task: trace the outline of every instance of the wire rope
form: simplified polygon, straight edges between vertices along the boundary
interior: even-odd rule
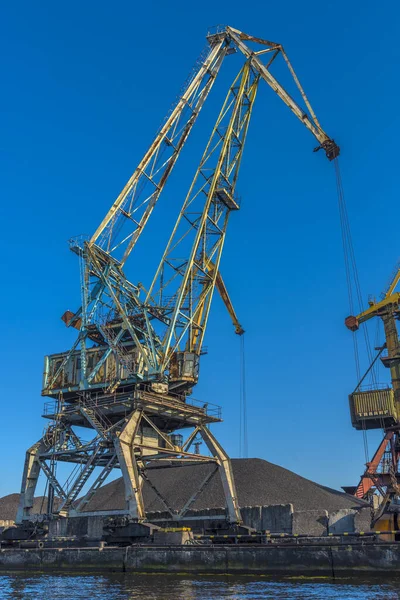
[[[241,458],[248,458],[248,439],[247,416],[247,406],[246,383],[246,372],[245,349],[244,333],[240,337],[240,405],[239,428],[240,431],[239,436],[239,453]]]
[[[334,161],[336,179],[342,241],[344,258],[346,279],[350,314],[353,315],[358,312],[362,312],[362,298],[360,282],[357,268],[348,215],[345,199],[340,169],[338,160],[336,157]],[[358,339],[354,330],[353,335],[353,348],[357,380],[360,381],[360,361]],[[363,330],[366,349],[369,362],[372,363],[373,359],[367,327],[363,324]],[[366,462],[369,462],[369,454],[365,423],[363,423],[363,439],[365,458]],[[374,383],[376,383],[375,369],[372,365],[371,372],[371,377]],[[359,311],[354,309],[357,302]]]

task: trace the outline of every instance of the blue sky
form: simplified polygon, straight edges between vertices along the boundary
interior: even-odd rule
[[[45,2],[9,2],[2,10],[0,43],[3,60],[2,70],[0,168],[2,202],[1,253],[3,291],[0,297],[2,387],[2,419],[0,449],[3,456],[0,496],[19,490],[25,449],[39,438],[46,423],[40,417],[44,400],[40,394],[44,355],[70,348],[74,336],[60,321],[60,314],[79,305],[79,277],[77,259],[68,249],[67,240],[75,234],[92,233],[142,156],[201,51],[209,27],[221,23],[283,43],[324,129],[342,146],[340,162],[364,298],[382,291],[397,259],[398,133],[399,7],[394,3],[324,1],[244,4],[235,0],[192,4],[185,2],[82,2],[57,3]],[[242,210],[231,218],[221,269],[246,335],[249,455],[264,458],[327,485],[355,484],[365,461],[361,434],[350,427],[347,396],[356,383],[351,337],[342,324],[348,308],[333,165],[321,153],[313,154],[314,139],[265,85],[260,85],[237,189],[242,199]],[[225,93],[234,75],[235,56],[224,68],[128,269],[132,280],[149,283]],[[215,431],[231,455],[238,456],[239,344],[222,303],[215,298],[205,342],[209,352],[203,359],[196,397],[222,405],[225,421]],[[371,449],[378,437],[371,435]]]

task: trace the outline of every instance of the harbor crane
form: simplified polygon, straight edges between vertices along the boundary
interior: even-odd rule
[[[400,265],[398,265],[380,301],[370,300],[368,308],[356,316],[348,316],[345,321],[347,328],[354,332],[358,330],[360,325],[374,318],[379,318],[383,324],[385,343],[377,349],[377,353],[367,371],[358,384],[354,392],[349,396],[352,425],[359,430],[383,429],[383,438],[371,460],[367,462],[365,470],[356,488],[343,488],[361,499],[369,499],[377,489],[381,495],[382,501],[375,517],[375,521],[381,517],[395,498],[400,496],[400,476],[399,472],[400,444],[400,344],[396,322],[400,316],[400,292],[396,291],[400,280]],[[377,359],[389,370],[391,385],[380,385],[375,381],[367,387],[363,385],[368,374],[373,371]]]
[[[48,514],[55,516],[78,516],[90,513],[90,501],[113,469],[120,468],[123,477],[126,509],[106,513],[124,515],[132,522],[140,523],[148,519],[143,494],[144,487],[150,487],[174,522],[182,521],[203,489],[217,473],[221,477],[226,503],[226,521],[233,525],[242,522],[230,459],[209,426],[222,420],[220,407],[194,400],[191,393],[199,378],[200,357],[204,351],[204,340],[214,289],[219,292],[230,314],[237,334],[243,333],[220,272],[220,263],[230,215],[240,209],[236,188],[247,133],[259,83],[265,82],[311,133],[330,161],[339,156],[339,147],[323,130],[281,44],[254,37],[231,27],[224,27],[207,36],[207,46],[174,106],[134,172],[91,237],[71,239],[71,250],[79,257],[81,280],[81,306],[75,311],[66,311],[62,318],[68,328],[77,330],[76,341],[69,351],[45,357],[43,395],[49,398],[43,415],[51,421],[43,436],[26,453],[17,523],[33,519],[32,506],[39,473],[43,472],[48,482]],[[242,66],[229,89],[158,267],[148,286],[130,282],[125,273],[125,266],[142,234],[216,80],[224,59],[234,52],[243,56]],[[152,481],[150,469],[212,463],[215,467],[179,511],[173,510]],[[283,59],[299,93],[299,105],[271,73],[278,58]],[[75,466],[65,485],[59,481],[57,466],[60,462]],[[91,441],[83,442],[77,430],[83,427],[95,434]],[[199,438],[203,441],[210,454],[200,454]]]

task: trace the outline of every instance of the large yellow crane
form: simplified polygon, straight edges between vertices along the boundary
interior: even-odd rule
[[[384,330],[385,342],[383,346],[378,349],[378,354],[353,393],[349,396],[351,417],[353,426],[360,430],[383,429],[383,439],[371,460],[367,462],[365,470],[356,488],[344,488],[348,491],[352,491],[357,497],[367,499],[378,489],[382,497],[380,510],[376,513],[375,520],[380,517],[389,506],[394,497],[399,496],[400,492],[398,467],[400,454],[400,344],[396,322],[400,315],[400,292],[396,291],[400,278],[400,267],[398,266],[380,301],[370,300],[368,308],[356,316],[350,316],[345,319],[345,324],[353,333],[359,329],[360,325],[376,317],[382,320]],[[378,358],[389,369],[391,384],[382,386],[375,383],[364,388],[363,383],[367,374],[370,372]]]
[[[80,258],[82,304],[76,312],[67,311],[63,316],[65,324],[78,330],[78,336],[70,351],[45,358],[43,395],[54,400],[44,415],[52,421],[45,435],[27,451],[18,514],[19,522],[30,519],[35,489],[40,471],[46,475],[49,485],[49,512],[71,517],[84,514],[90,500],[114,468],[120,468],[124,479],[126,506],[122,514],[133,521],[146,520],[143,486],[150,486],[174,522],[182,521],[200,493],[216,473],[220,475],[225,495],[227,521],[233,525],[242,521],[229,457],[208,426],[221,420],[219,406],[193,400],[191,393],[198,381],[200,360],[214,289],[219,290],[239,335],[243,333],[219,271],[229,217],[240,209],[236,189],[247,132],[259,83],[264,81],[313,135],[331,161],[339,155],[339,148],[321,127],[281,44],[251,36],[231,27],[226,27],[208,36],[208,47],[196,66],[176,104],[134,172],[89,240],[72,240],[71,248]],[[129,282],[123,268],[145,228],[202,107],[215,81],[224,58],[233,52],[238,52],[244,56],[244,64],[230,87],[158,267],[148,286]],[[215,467],[178,512],[170,507],[160,490],[155,489],[149,476],[152,467],[212,463]],[[290,96],[270,70],[279,56],[283,57],[299,93],[300,105]],[[69,477],[67,487],[57,480],[56,462],[79,464],[82,468]],[[80,440],[75,427],[85,427],[94,431],[95,437],[87,444]],[[200,436],[208,449],[209,456],[192,450],[196,437]],[[76,500],[90,479],[92,484],[78,505]],[[55,491],[62,501],[56,510],[51,501]]]

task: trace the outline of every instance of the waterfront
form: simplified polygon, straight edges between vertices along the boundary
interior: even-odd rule
[[[384,577],[372,580],[366,580],[351,578],[334,581],[327,579],[293,579],[279,580],[241,576],[199,577],[188,576],[115,574],[105,575],[44,575],[19,574],[0,575],[0,600],[14,599],[19,600],[153,600],[161,599],[166,600],[269,600],[394,600],[400,599],[400,580],[389,580]]]

